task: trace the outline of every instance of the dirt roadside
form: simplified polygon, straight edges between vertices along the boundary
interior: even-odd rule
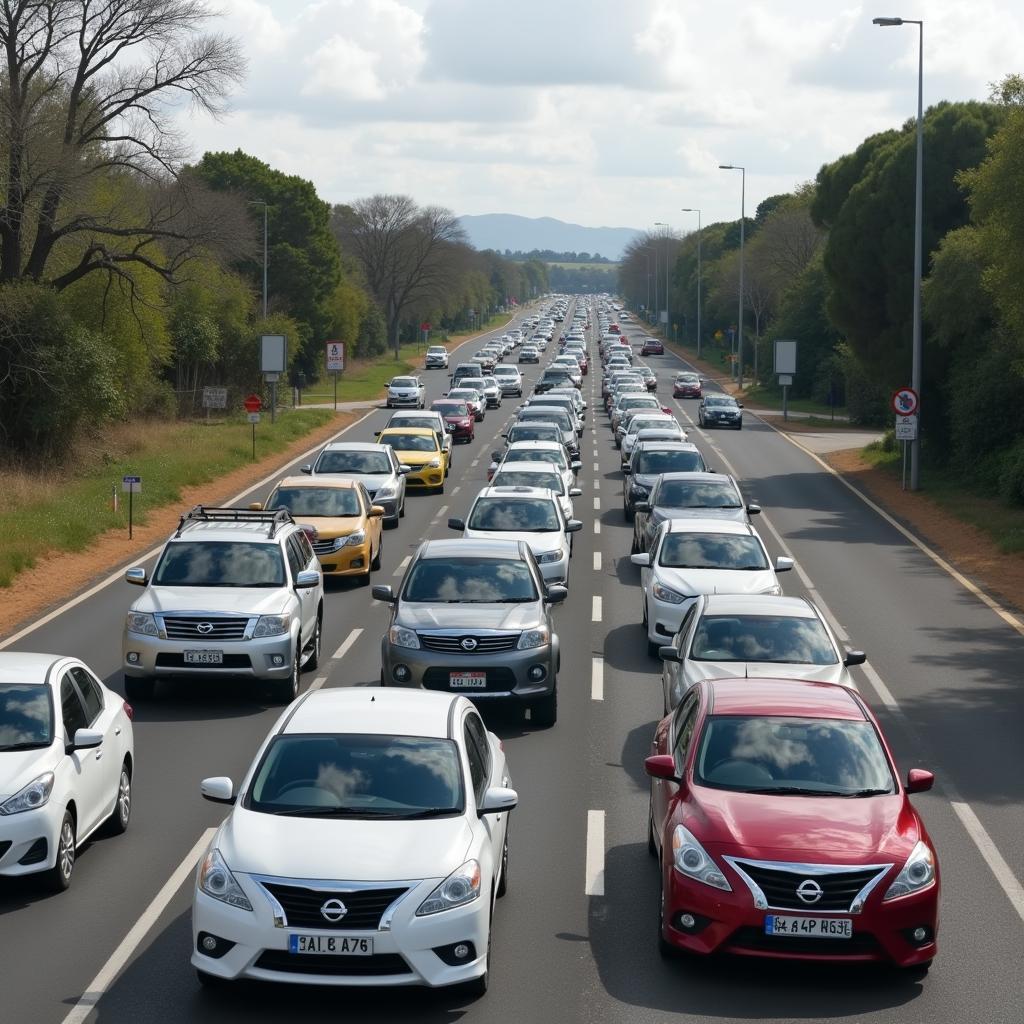
[[[324,442],[360,417],[362,412],[339,412],[325,425],[296,440],[286,449],[250,465],[237,469],[213,482],[183,491],[180,503],[149,512],[147,524],[135,527],[130,542],[125,530],[112,530],[102,534],[85,552],[54,552],[38,559],[34,567],[18,574],[10,587],[0,589],[0,638],[11,635],[20,627],[88,588],[118,568],[129,564],[161,542],[174,530],[182,511],[200,503],[216,506],[282,468],[302,453]]]

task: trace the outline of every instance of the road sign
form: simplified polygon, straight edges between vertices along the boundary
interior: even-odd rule
[[[261,340],[261,373],[284,373],[287,368],[287,346],[286,337],[281,335],[262,335]]]
[[[227,387],[203,387],[202,404],[204,408],[224,409],[227,405]]]
[[[779,374],[778,381],[779,386],[789,386],[793,384],[793,374]]]
[[[326,359],[328,372],[343,372],[345,368],[345,343],[338,341],[329,341],[326,345]]]
[[[267,372],[264,374],[264,378],[267,383],[276,384],[280,379],[281,374],[277,372]]]
[[[122,491],[126,493],[141,493],[142,489],[142,480],[140,476],[129,476],[127,475],[122,477]]]
[[[917,393],[913,388],[905,387],[893,392],[891,402],[893,410],[897,416],[902,417],[912,416],[917,413],[919,405],[919,398]]]
[[[249,412],[247,416],[249,422],[253,424],[259,423],[262,415],[258,412]]]
[[[895,425],[895,440],[913,441],[917,439],[918,427],[918,419],[917,415],[897,415]]]
[[[252,394],[243,400],[243,404],[248,413],[258,413],[262,407],[262,402],[259,396],[254,394]]]
[[[795,375],[797,371],[797,342],[793,340],[776,339],[774,343],[774,372],[781,375]]]
[[[430,331],[432,328],[431,322],[425,321],[420,324],[420,329],[424,331]]]

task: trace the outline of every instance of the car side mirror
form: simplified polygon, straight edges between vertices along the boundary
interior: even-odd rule
[[[319,571],[315,570],[302,570],[297,574],[295,582],[295,589],[299,590],[304,589],[310,589],[315,587],[320,583],[321,575]]]
[[[70,753],[81,750],[85,750],[98,748],[102,744],[104,737],[103,732],[87,728],[78,728],[75,733],[72,742],[66,747],[66,751]]]
[[[746,507],[746,511],[749,515],[753,515],[760,514],[762,510],[760,505],[754,504],[748,504]]]
[[[654,755],[646,758],[644,762],[644,770],[650,777],[675,782],[680,781],[676,774],[675,761],[671,755]]]
[[[775,560],[775,568],[776,572],[780,572],[791,571],[794,567],[795,563],[793,559],[785,556],[778,556]]]
[[[312,474],[313,467],[309,464],[300,466],[300,472],[304,474],[308,475]]]
[[[412,472],[412,467],[402,463],[399,467],[398,471],[400,475],[407,475]]]
[[[622,469],[623,476],[628,476],[632,475],[632,471],[630,467],[627,466]]]
[[[844,666],[849,667],[864,664],[867,660],[865,652],[860,650],[847,650],[843,662]]]
[[[145,569],[141,567],[133,567],[125,571],[125,580],[130,584],[141,586],[145,586],[148,582],[147,574]]]
[[[934,784],[934,774],[930,771],[923,769],[911,769],[908,773],[906,785],[906,789],[908,793],[918,793],[931,790]]]
[[[658,653],[659,657],[662,661],[679,663],[682,659],[681,653],[675,646],[671,645],[659,646]]]
[[[396,600],[396,596],[391,585],[374,585],[371,591],[372,599],[386,603],[394,603]]]
[[[496,461],[500,460],[502,452],[495,450],[491,452],[491,456],[492,460],[496,462]]]
[[[651,563],[651,557],[649,552],[642,552],[640,553],[635,553],[630,555],[630,560],[632,564],[642,567],[649,567]]]
[[[376,505],[372,505],[369,512],[369,516],[374,518],[378,518],[384,516],[385,510],[382,506]]]
[[[378,430],[373,432],[373,436],[378,439],[382,432],[381,430]]]
[[[545,600],[552,604],[564,602],[568,596],[568,590],[565,586],[558,584],[551,584],[546,587],[546,593]]]
[[[569,489],[569,497],[578,497],[582,495],[582,488],[574,487]]]
[[[203,798],[215,803],[233,805],[236,800],[233,782],[229,777],[211,777],[200,781],[200,792]]]
[[[574,460],[570,463],[570,467],[573,472],[576,473],[582,468],[582,462],[578,460]]]
[[[640,512],[649,513],[651,508],[650,503],[645,501],[641,501],[634,504],[634,511]]]
[[[463,519],[456,517],[450,517],[447,522],[448,528],[452,530],[461,531],[465,530],[465,524]]]
[[[737,403],[738,408],[742,409],[743,407],[744,409],[744,404],[742,403]]]
[[[584,524],[582,521],[573,519],[568,521],[566,524],[566,532],[571,533],[580,532],[583,528]]]
[[[248,504],[248,509],[251,511],[262,511],[263,507],[262,503],[258,502]]]

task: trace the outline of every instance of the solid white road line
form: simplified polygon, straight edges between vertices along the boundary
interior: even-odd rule
[[[588,810],[585,871],[585,894],[589,896],[603,896],[605,892],[604,864],[605,860],[605,812],[601,810]]]
[[[594,595],[592,598],[592,621],[598,623],[602,621],[603,603],[602,597],[598,595]]]
[[[604,697],[604,673],[603,668],[604,664],[603,657],[599,656],[594,656],[592,660],[592,699],[596,701],[603,701]]]
[[[596,549],[593,553],[593,567],[594,571],[600,572],[602,568],[602,552]]]
[[[969,804],[958,800],[951,800],[951,806],[991,870],[1019,917],[1024,921],[1024,888],[1015,876],[988,833]]]
[[[115,950],[74,1006],[64,1018],[63,1024],[83,1024],[103,995],[111,986],[119,973],[155,924],[182,885],[187,880],[216,830],[212,827],[205,830]]]
[[[397,568],[393,571],[393,576],[401,576],[405,569],[411,561],[411,556],[407,555],[399,564]]]
[[[347,638],[343,642],[332,657],[335,660],[343,658],[348,652],[363,633],[363,629],[357,627],[352,630]]]

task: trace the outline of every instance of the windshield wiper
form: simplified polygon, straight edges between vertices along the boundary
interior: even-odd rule
[[[18,751],[36,749],[42,749],[48,747],[51,743],[44,741],[27,741],[18,743],[0,746],[0,752]]]
[[[838,791],[832,790],[821,790],[797,787],[782,787],[752,788],[742,790],[741,792],[765,795],[795,795],[818,796],[839,796],[848,795]]]
[[[867,788],[856,791],[836,794],[846,797],[855,798],[882,795],[893,795],[893,790],[890,788]]]
[[[338,807],[303,807],[291,809],[270,811],[269,813],[280,816],[327,817],[394,817],[393,812],[376,809],[342,806]]]
[[[394,815],[405,820],[428,818],[444,816],[460,813],[460,809],[455,807],[426,808],[421,810]]]

